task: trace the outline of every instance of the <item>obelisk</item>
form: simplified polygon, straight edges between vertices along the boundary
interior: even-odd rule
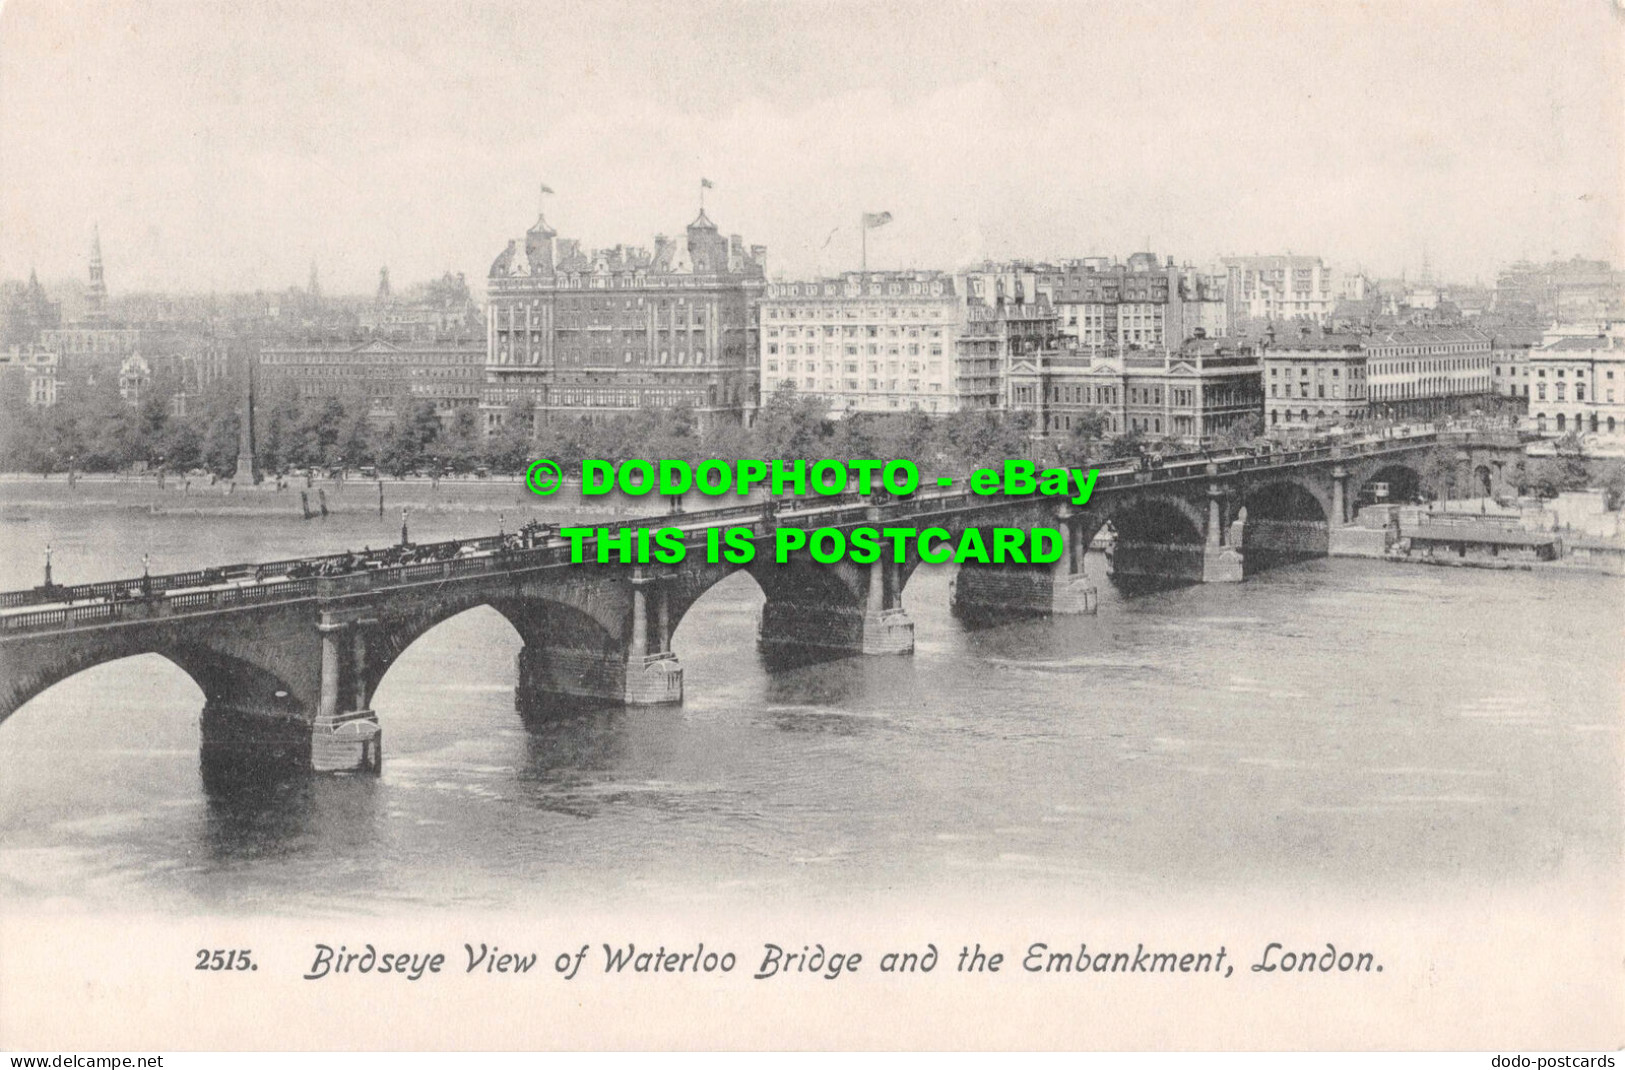
[[[234,482],[240,485],[253,485],[259,480],[254,455],[254,401],[253,380],[254,362],[251,355],[245,353],[243,360],[243,395],[240,410],[239,449]]]

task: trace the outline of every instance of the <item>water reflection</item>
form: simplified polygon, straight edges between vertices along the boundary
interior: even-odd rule
[[[149,905],[159,909],[391,910],[396,905],[507,907],[537,901],[788,895],[838,900],[877,889],[1016,888],[1065,894],[1268,884],[1366,893],[1540,879],[1582,862],[1617,873],[1622,848],[1619,638],[1625,627],[1618,582],[1599,577],[1405,569],[1381,562],[1319,561],[1224,584],[1129,596],[1108,583],[1098,554],[1087,565],[1101,595],[1099,616],[970,627],[950,614],[946,570],[920,570],[903,603],[916,626],[913,657],[851,658],[776,670],[754,647],[761,594],[746,576],[707,593],[684,619],[673,643],[685,669],[685,702],[678,707],[516,713],[518,636],[493,610],[474,610],[435,627],[396,660],[374,696],[386,740],[381,776],[310,776],[291,759],[309,740],[242,736],[175,666],[156,658],[122,661],[57,685],[0,727],[0,888],[6,898]],[[242,556],[253,543],[222,549],[220,529],[164,529],[179,555]]]
[[[523,760],[514,777],[524,800],[533,807],[581,818],[593,818],[610,799],[600,788],[628,763],[628,710],[603,709],[529,720],[525,725]]]
[[[309,729],[300,725],[268,727],[251,723],[240,715],[205,707],[201,719],[198,771],[205,802],[201,840],[208,859],[221,862],[273,859],[311,847],[320,838],[324,852],[355,845],[376,835],[379,814],[377,777],[367,774],[319,775],[309,772]]]

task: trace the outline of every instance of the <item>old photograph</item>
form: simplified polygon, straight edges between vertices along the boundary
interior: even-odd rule
[[[1625,1044],[1625,489],[1624,8],[1610,2],[853,3],[842,1],[8,0],[0,9],[0,1047],[11,1052],[612,1048],[1424,1049],[1592,1052]]]

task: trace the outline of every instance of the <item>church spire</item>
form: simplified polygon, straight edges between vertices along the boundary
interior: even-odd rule
[[[89,269],[89,285],[87,293],[88,311],[88,319],[100,320],[106,318],[106,305],[107,291],[104,278],[104,269],[99,234],[99,225],[93,224],[93,233]]]

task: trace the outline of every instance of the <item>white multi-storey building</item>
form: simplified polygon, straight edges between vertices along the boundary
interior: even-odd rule
[[[1225,258],[1222,262],[1227,281],[1226,292],[1232,321],[1244,317],[1269,320],[1307,319],[1324,326],[1342,294],[1334,284],[1333,274],[1318,256],[1275,255]]]
[[[1434,328],[1378,332],[1364,337],[1362,347],[1366,358],[1371,409],[1375,417],[1387,419],[1410,419],[1488,408],[1493,388],[1493,363],[1491,337],[1473,328]]]
[[[786,383],[802,394],[824,398],[832,414],[918,410],[939,415],[959,410],[964,393],[956,365],[956,343],[966,323],[964,286],[951,276],[935,272],[876,271],[850,272],[836,278],[768,283],[760,307],[760,393],[764,400]]]
[[[1573,433],[1616,436],[1625,431],[1625,325],[1610,325],[1592,335],[1555,334],[1529,352],[1527,365],[1528,383],[1531,389],[1523,424],[1524,429],[1554,438]]]

